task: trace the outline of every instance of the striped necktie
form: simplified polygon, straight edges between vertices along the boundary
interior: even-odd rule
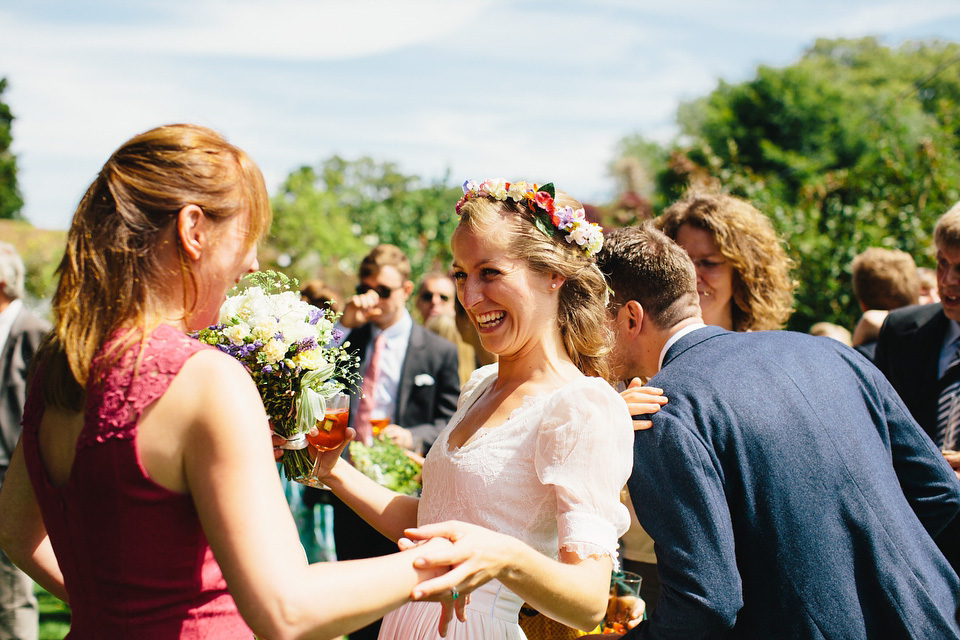
[[[960,390],[960,367],[956,367],[960,361],[960,348],[957,349],[948,365],[941,379],[940,384],[945,385],[940,392],[938,400],[937,421],[938,432],[935,442],[940,448],[954,450],[958,446],[957,437],[960,430],[960,400],[958,393]]]

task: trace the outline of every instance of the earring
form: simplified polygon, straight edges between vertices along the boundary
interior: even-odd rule
[[[552,289],[556,289],[557,288],[557,284],[556,283],[552,283],[551,286]]]

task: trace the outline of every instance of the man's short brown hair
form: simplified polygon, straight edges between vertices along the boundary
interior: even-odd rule
[[[699,313],[699,299],[696,286],[696,270],[688,254],[663,233],[647,223],[641,226],[618,229],[607,232],[603,247],[597,255],[597,264],[612,290],[609,310],[615,311],[631,300],[637,301],[657,327],[665,329]]]
[[[368,277],[375,276],[386,266],[392,266],[397,270],[404,281],[410,280],[412,270],[409,260],[402,250],[394,245],[386,244],[380,244],[373,248],[368,255],[364,257],[359,266],[358,276],[361,280]]]
[[[865,309],[889,310],[917,303],[919,294],[919,277],[914,259],[907,253],[900,250],[877,247],[871,247],[857,255],[852,262],[853,289],[858,300]]]

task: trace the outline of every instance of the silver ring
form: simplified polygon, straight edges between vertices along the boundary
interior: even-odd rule
[[[451,588],[451,598],[454,600],[458,599],[460,595],[456,587]]]

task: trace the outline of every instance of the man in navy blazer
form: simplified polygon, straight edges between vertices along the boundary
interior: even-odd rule
[[[640,523],[655,541],[661,585],[660,603],[648,620],[626,634],[625,638],[743,638],[840,639],[959,638],[960,581],[931,539],[960,509],[960,482],[881,373],[856,352],[833,340],[785,331],[735,333],[701,324],[694,266],[684,251],[658,231],[645,227],[611,231],[597,260],[613,291],[610,314],[617,341],[611,364],[619,378],[652,376],[649,385],[662,388],[669,400],[652,418],[653,429],[635,432],[635,464],[628,486]]]

